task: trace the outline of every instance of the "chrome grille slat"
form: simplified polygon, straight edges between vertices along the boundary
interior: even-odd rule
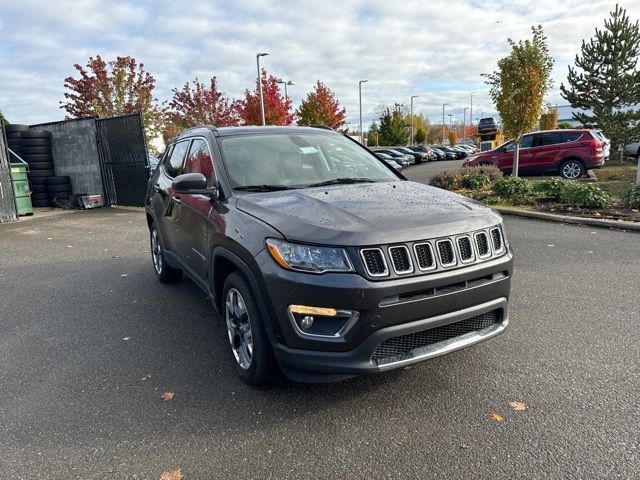
[[[436,242],[440,263],[442,267],[448,267],[456,265],[457,261],[456,260],[455,252],[452,241],[449,238],[444,240],[440,240]]]
[[[475,255],[472,244],[471,239],[467,234],[463,236],[457,237],[456,242],[458,250],[459,257],[462,263],[469,263],[475,261]]]
[[[475,234],[475,241],[479,259],[480,258],[483,259],[491,256],[491,252],[487,235],[485,232],[479,232]]]
[[[404,274],[413,273],[413,266],[411,258],[409,251],[407,247],[403,245],[399,246],[393,246],[388,249],[390,258],[394,269],[395,273],[400,275]]]
[[[386,276],[389,272],[383,252],[380,248],[367,248],[360,251],[368,275],[375,277]]]
[[[504,249],[504,243],[502,235],[500,229],[497,227],[491,229],[490,233],[491,233],[492,240],[494,252],[497,254],[502,252]]]
[[[434,257],[433,249],[430,243],[425,242],[423,243],[419,243],[414,245],[414,252],[417,260],[418,268],[423,271],[432,270],[436,268],[435,255]]]

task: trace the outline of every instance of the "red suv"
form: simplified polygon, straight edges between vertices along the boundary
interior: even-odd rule
[[[600,168],[604,163],[604,156],[601,141],[588,129],[572,129],[570,130],[557,130],[534,132],[524,135],[520,147],[519,173],[532,175],[550,173],[558,174],[565,179],[576,179],[585,175],[587,169]],[[481,153],[472,157],[462,165],[468,167],[483,165],[495,165],[505,173],[510,173],[513,167],[514,147],[513,142],[509,141],[493,150]]]

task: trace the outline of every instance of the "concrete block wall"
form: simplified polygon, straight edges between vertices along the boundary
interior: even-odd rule
[[[96,124],[94,119],[84,119],[34,125],[29,126],[33,129],[49,131],[52,135],[52,151],[56,175],[66,175],[70,176],[73,193],[99,194],[104,196],[101,171],[96,140]]]

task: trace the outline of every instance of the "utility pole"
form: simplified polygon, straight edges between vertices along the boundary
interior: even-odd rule
[[[446,127],[445,122],[445,106],[448,106],[448,104],[444,103],[442,107],[442,143],[444,146],[445,140],[445,131]]]
[[[468,110],[468,106],[464,108],[463,119],[463,138],[466,138],[466,111]]]
[[[363,136],[362,115],[362,83],[365,83],[369,81],[367,80],[360,80],[359,83],[359,121],[360,139],[360,143],[364,145]]]
[[[259,91],[260,100],[261,114],[262,126],[266,125],[265,113],[262,82],[260,64],[260,57],[266,56],[270,55],[267,53],[256,53],[257,68]]]
[[[414,98],[418,98],[420,96],[415,95],[410,97],[410,105],[411,125],[410,145],[414,145],[414,123],[413,106],[413,102]]]
[[[472,127],[473,125],[473,94],[471,94],[470,97],[470,123]]]

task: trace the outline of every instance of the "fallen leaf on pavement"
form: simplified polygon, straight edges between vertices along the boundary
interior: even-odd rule
[[[123,337],[122,339],[123,341],[127,341],[131,338],[127,336],[128,337]]]
[[[144,381],[150,379],[152,377],[151,374],[145,374],[145,376],[140,380]]]
[[[461,447],[463,449],[468,449],[469,447],[470,446],[466,444],[462,444]]]
[[[522,411],[526,409],[526,407],[525,403],[516,401],[512,402],[510,402],[509,405],[511,406],[514,411]]]
[[[494,412],[495,413],[491,413],[489,416],[490,419],[496,422],[501,422],[503,421],[503,417],[499,414]]]
[[[181,472],[181,468],[170,472],[168,471],[163,472],[160,478],[160,480],[181,480],[184,478]]]
[[[127,277],[127,274],[121,274],[121,276],[122,278]]]
[[[167,401],[173,400],[174,396],[175,396],[174,392],[164,392],[160,397],[162,400]]]

